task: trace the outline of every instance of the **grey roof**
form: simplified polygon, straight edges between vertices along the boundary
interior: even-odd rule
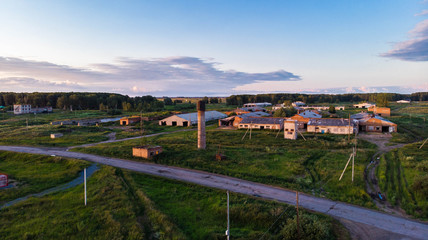
[[[265,117],[246,117],[239,123],[242,124],[278,124],[282,124],[284,120],[284,118]]]
[[[206,111],[205,114],[205,120],[208,121],[220,119],[228,117],[227,116],[227,115],[223,113],[216,111]],[[191,122],[192,124],[197,123],[197,116],[198,118],[197,112],[192,113],[180,114],[179,114],[175,116],[182,118]]]
[[[241,110],[254,112],[255,111],[266,111],[266,109],[261,107],[255,106],[257,107],[245,107],[241,108]]]
[[[323,118],[321,119],[313,119],[309,120],[308,125],[321,126],[349,126],[349,121],[348,119],[338,118]],[[351,126],[353,123],[354,122],[351,122]]]
[[[366,112],[362,112],[352,115],[351,116],[352,119],[358,119],[371,118],[371,116],[374,114],[370,114]]]
[[[316,113],[309,110],[307,110],[299,114],[301,116],[307,118],[319,118],[323,117],[321,115]]]
[[[270,116],[270,114],[265,112],[250,112],[252,113],[248,113],[239,115],[238,116],[243,118],[246,117],[259,117]]]

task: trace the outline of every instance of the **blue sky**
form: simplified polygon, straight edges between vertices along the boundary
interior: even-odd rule
[[[419,0],[359,1],[207,1],[40,1],[22,1],[4,0],[0,9],[0,91],[93,91],[114,92],[131,95],[179,96],[229,95],[242,93],[299,92],[330,93],[383,91],[402,92],[428,91],[428,1]]]

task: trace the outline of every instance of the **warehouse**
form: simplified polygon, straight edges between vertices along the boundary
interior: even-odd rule
[[[238,127],[240,129],[249,129],[247,128],[256,129],[281,129],[283,128],[283,124],[284,118],[266,117],[245,117],[247,118],[243,118]]]
[[[195,113],[180,114],[171,116],[166,118],[159,121],[159,125],[164,126],[182,126],[186,127],[195,124],[197,124],[198,117],[197,112],[193,112]],[[221,113],[217,111],[206,111],[205,114],[205,122],[209,121],[221,119],[227,117],[227,115],[223,113]]]
[[[349,119],[337,118],[323,118],[319,119],[311,119],[308,123],[307,133],[308,132],[321,133],[342,134],[354,133],[354,128],[355,124],[354,121],[349,121]]]

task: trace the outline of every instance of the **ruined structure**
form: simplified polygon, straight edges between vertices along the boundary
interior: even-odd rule
[[[198,101],[197,105],[198,117],[198,149],[205,149],[206,147],[206,142],[205,123],[205,102],[202,101]]]

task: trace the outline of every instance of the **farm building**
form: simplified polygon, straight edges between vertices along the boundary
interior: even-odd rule
[[[307,104],[301,101],[295,101],[297,102],[293,102],[292,105],[294,107],[299,107],[304,106]]]
[[[320,119],[311,119],[308,123],[307,133],[308,132],[321,133],[342,134],[354,133],[354,128],[355,124],[352,120],[349,125],[349,119],[337,118],[322,118]]]
[[[125,117],[120,119],[120,125],[128,125],[133,123],[140,122],[141,118],[142,117],[137,116],[134,116],[130,117]]]
[[[228,117],[223,119],[219,119],[219,126],[229,126],[238,127],[239,123],[244,119],[242,118],[251,117],[263,117],[270,116],[270,114],[263,112],[250,112],[252,113],[248,113],[240,115]]]
[[[235,109],[231,111],[225,112],[225,114],[229,115],[233,113],[236,113],[234,114],[239,115],[248,113],[250,112],[245,110],[238,108],[236,109]]]
[[[244,107],[265,107],[270,106],[273,104],[266,102],[262,102],[264,103],[247,103],[242,106]]]
[[[305,118],[319,118],[323,117],[318,113],[319,112],[308,110],[304,111],[304,112],[297,114]]]
[[[63,134],[61,133],[52,133],[51,135],[50,133],[50,138],[53,139],[58,138],[63,136]]]
[[[264,112],[268,111],[264,108],[256,106],[257,107],[246,107],[240,108],[244,111],[251,112]]]
[[[390,115],[390,108],[382,107],[377,107],[375,106],[372,111],[373,111],[374,114],[380,116],[385,117],[389,117]],[[370,112],[370,109],[369,110]]]
[[[411,100],[409,99],[405,99],[396,101],[398,103],[411,103]]]
[[[133,156],[140,157],[148,159],[152,157],[161,153],[162,151],[162,147],[160,146],[156,146],[144,145],[146,146],[133,147]]]
[[[305,109],[311,109],[320,111],[323,110],[329,110],[330,107],[328,106],[300,106],[300,108]],[[335,106],[335,110],[345,110],[345,106]]]
[[[356,104],[352,105],[356,108],[368,109],[369,108],[373,106],[375,106],[375,104],[365,102],[365,103]]]
[[[358,120],[359,126],[359,131],[366,132],[397,132],[397,124],[394,123],[379,116],[370,116]]]
[[[249,128],[256,129],[281,129],[283,128],[283,124],[284,118],[264,117],[244,117],[237,127],[240,129],[245,129]]]
[[[14,111],[14,114],[18,115],[21,114],[26,114],[31,112],[31,105],[27,104],[21,104],[15,105],[14,103],[13,107]]]
[[[195,124],[197,124],[198,119],[197,118],[197,112],[193,113],[181,114],[171,116],[166,118],[159,121],[159,125],[164,126],[185,126],[183,127],[189,126]],[[223,113],[221,113],[217,111],[206,111],[205,114],[205,121],[209,121],[221,119],[227,117],[227,115]]]
[[[297,138],[297,134],[298,128],[297,121],[293,120],[287,120],[283,122],[284,126],[284,137],[285,139],[289,139],[296,140]]]
[[[50,106],[45,106],[47,107],[42,107],[32,108],[30,112],[33,113],[52,113],[53,111],[52,107]]]

